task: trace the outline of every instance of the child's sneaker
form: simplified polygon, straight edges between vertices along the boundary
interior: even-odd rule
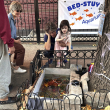
[[[60,62],[57,62],[57,63],[56,67],[60,67]]]

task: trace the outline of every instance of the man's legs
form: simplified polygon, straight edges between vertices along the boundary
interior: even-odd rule
[[[9,85],[11,81],[11,69],[10,62],[9,58],[8,49],[7,45],[4,45],[2,40],[1,39],[0,37],[0,99],[4,99],[6,96],[7,98],[7,96],[9,92]]]
[[[9,94],[9,85],[11,81],[11,67],[9,57],[7,44],[4,45],[3,41],[2,41],[0,37],[0,104],[8,104],[17,102],[19,99],[16,97],[10,97],[6,96]]]

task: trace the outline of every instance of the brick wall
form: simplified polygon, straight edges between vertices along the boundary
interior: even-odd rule
[[[56,23],[57,26],[58,22],[58,5],[57,7],[58,3],[57,4],[58,0],[54,1],[56,0],[50,1],[51,0],[46,0],[43,2],[44,1],[41,2],[40,0],[38,1],[39,7],[39,18],[41,18],[41,20],[40,29],[44,29],[45,24],[50,21]]]
[[[17,29],[21,30],[24,29],[34,29],[36,28],[35,23],[35,15],[34,4],[34,0],[16,0],[19,1],[21,3],[23,10],[23,11],[20,16],[17,20],[17,21],[16,25]],[[45,0],[46,1],[42,0],[38,0],[39,14],[39,18],[41,18],[41,21],[40,28],[43,29],[45,24],[49,21],[53,21],[57,23],[57,2],[56,4],[54,3],[55,1]],[[13,0],[4,0],[5,6],[7,13],[9,13],[9,6]]]
[[[34,4],[34,0],[19,0],[20,4],[21,3],[23,11],[19,17],[18,17],[16,25],[17,29],[19,28],[20,30],[25,29],[31,29],[35,28],[35,19]],[[5,7],[8,14],[9,12],[9,6],[11,3],[11,1],[7,0],[5,0],[4,4],[5,2]]]
[[[49,21],[55,22],[57,25],[58,21],[58,0],[38,0],[39,14],[39,18],[41,18],[40,30],[41,29],[43,29],[45,24]],[[18,21],[17,24],[17,28],[22,29],[35,29],[36,25],[35,27],[35,15],[34,4],[34,0],[16,0],[19,1],[22,5],[23,11],[17,21]],[[9,7],[10,3],[14,0],[4,0],[5,4],[5,7],[8,14],[9,12]],[[110,11],[109,0],[107,3],[107,0],[105,0],[105,5],[106,3],[105,7],[109,7],[108,8]]]
[[[18,35],[26,36],[32,31],[30,30],[34,30],[36,29],[35,16],[34,1],[35,0],[15,0],[18,1],[21,3],[23,10],[23,11],[20,16],[17,20],[16,26],[18,31],[17,32],[18,34],[20,30],[20,34]],[[40,17],[41,19],[40,29],[42,34],[44,31],[44,27],[47,22],[51,21],[55,23],[57,26],[58,24],[58,0],[38,0],[39,15],[39,19]],[[5,6],[7,13],[9,13],[9,6],[13,0],[4,0]],[[106,5],[105,7],[110,10],[110,6],[109,3],[110,5],[109,0],[107,3],[107,0],[105,0]],[[110,29],[110,24],[109,27]],[[41,35],[40,37],[42,37]]]

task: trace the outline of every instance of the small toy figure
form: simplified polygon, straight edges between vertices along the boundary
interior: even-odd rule
[[[94,66],[94,63],[90,63],[92,64],[89,66],[88,72],[91,73]]]

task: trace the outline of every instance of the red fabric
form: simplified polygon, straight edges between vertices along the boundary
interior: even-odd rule
[[[0,0],[0,38],[3,40],[4,44],[8,44],[8,47],[13,47],[14,43],[14,39],[11,38],[11,31],[9,22],[8,18],[4,5],[4,0]]]
[[[91,64],[89,67],[88,72],[90,72],[91,73],[93,69],[94,65]]]

